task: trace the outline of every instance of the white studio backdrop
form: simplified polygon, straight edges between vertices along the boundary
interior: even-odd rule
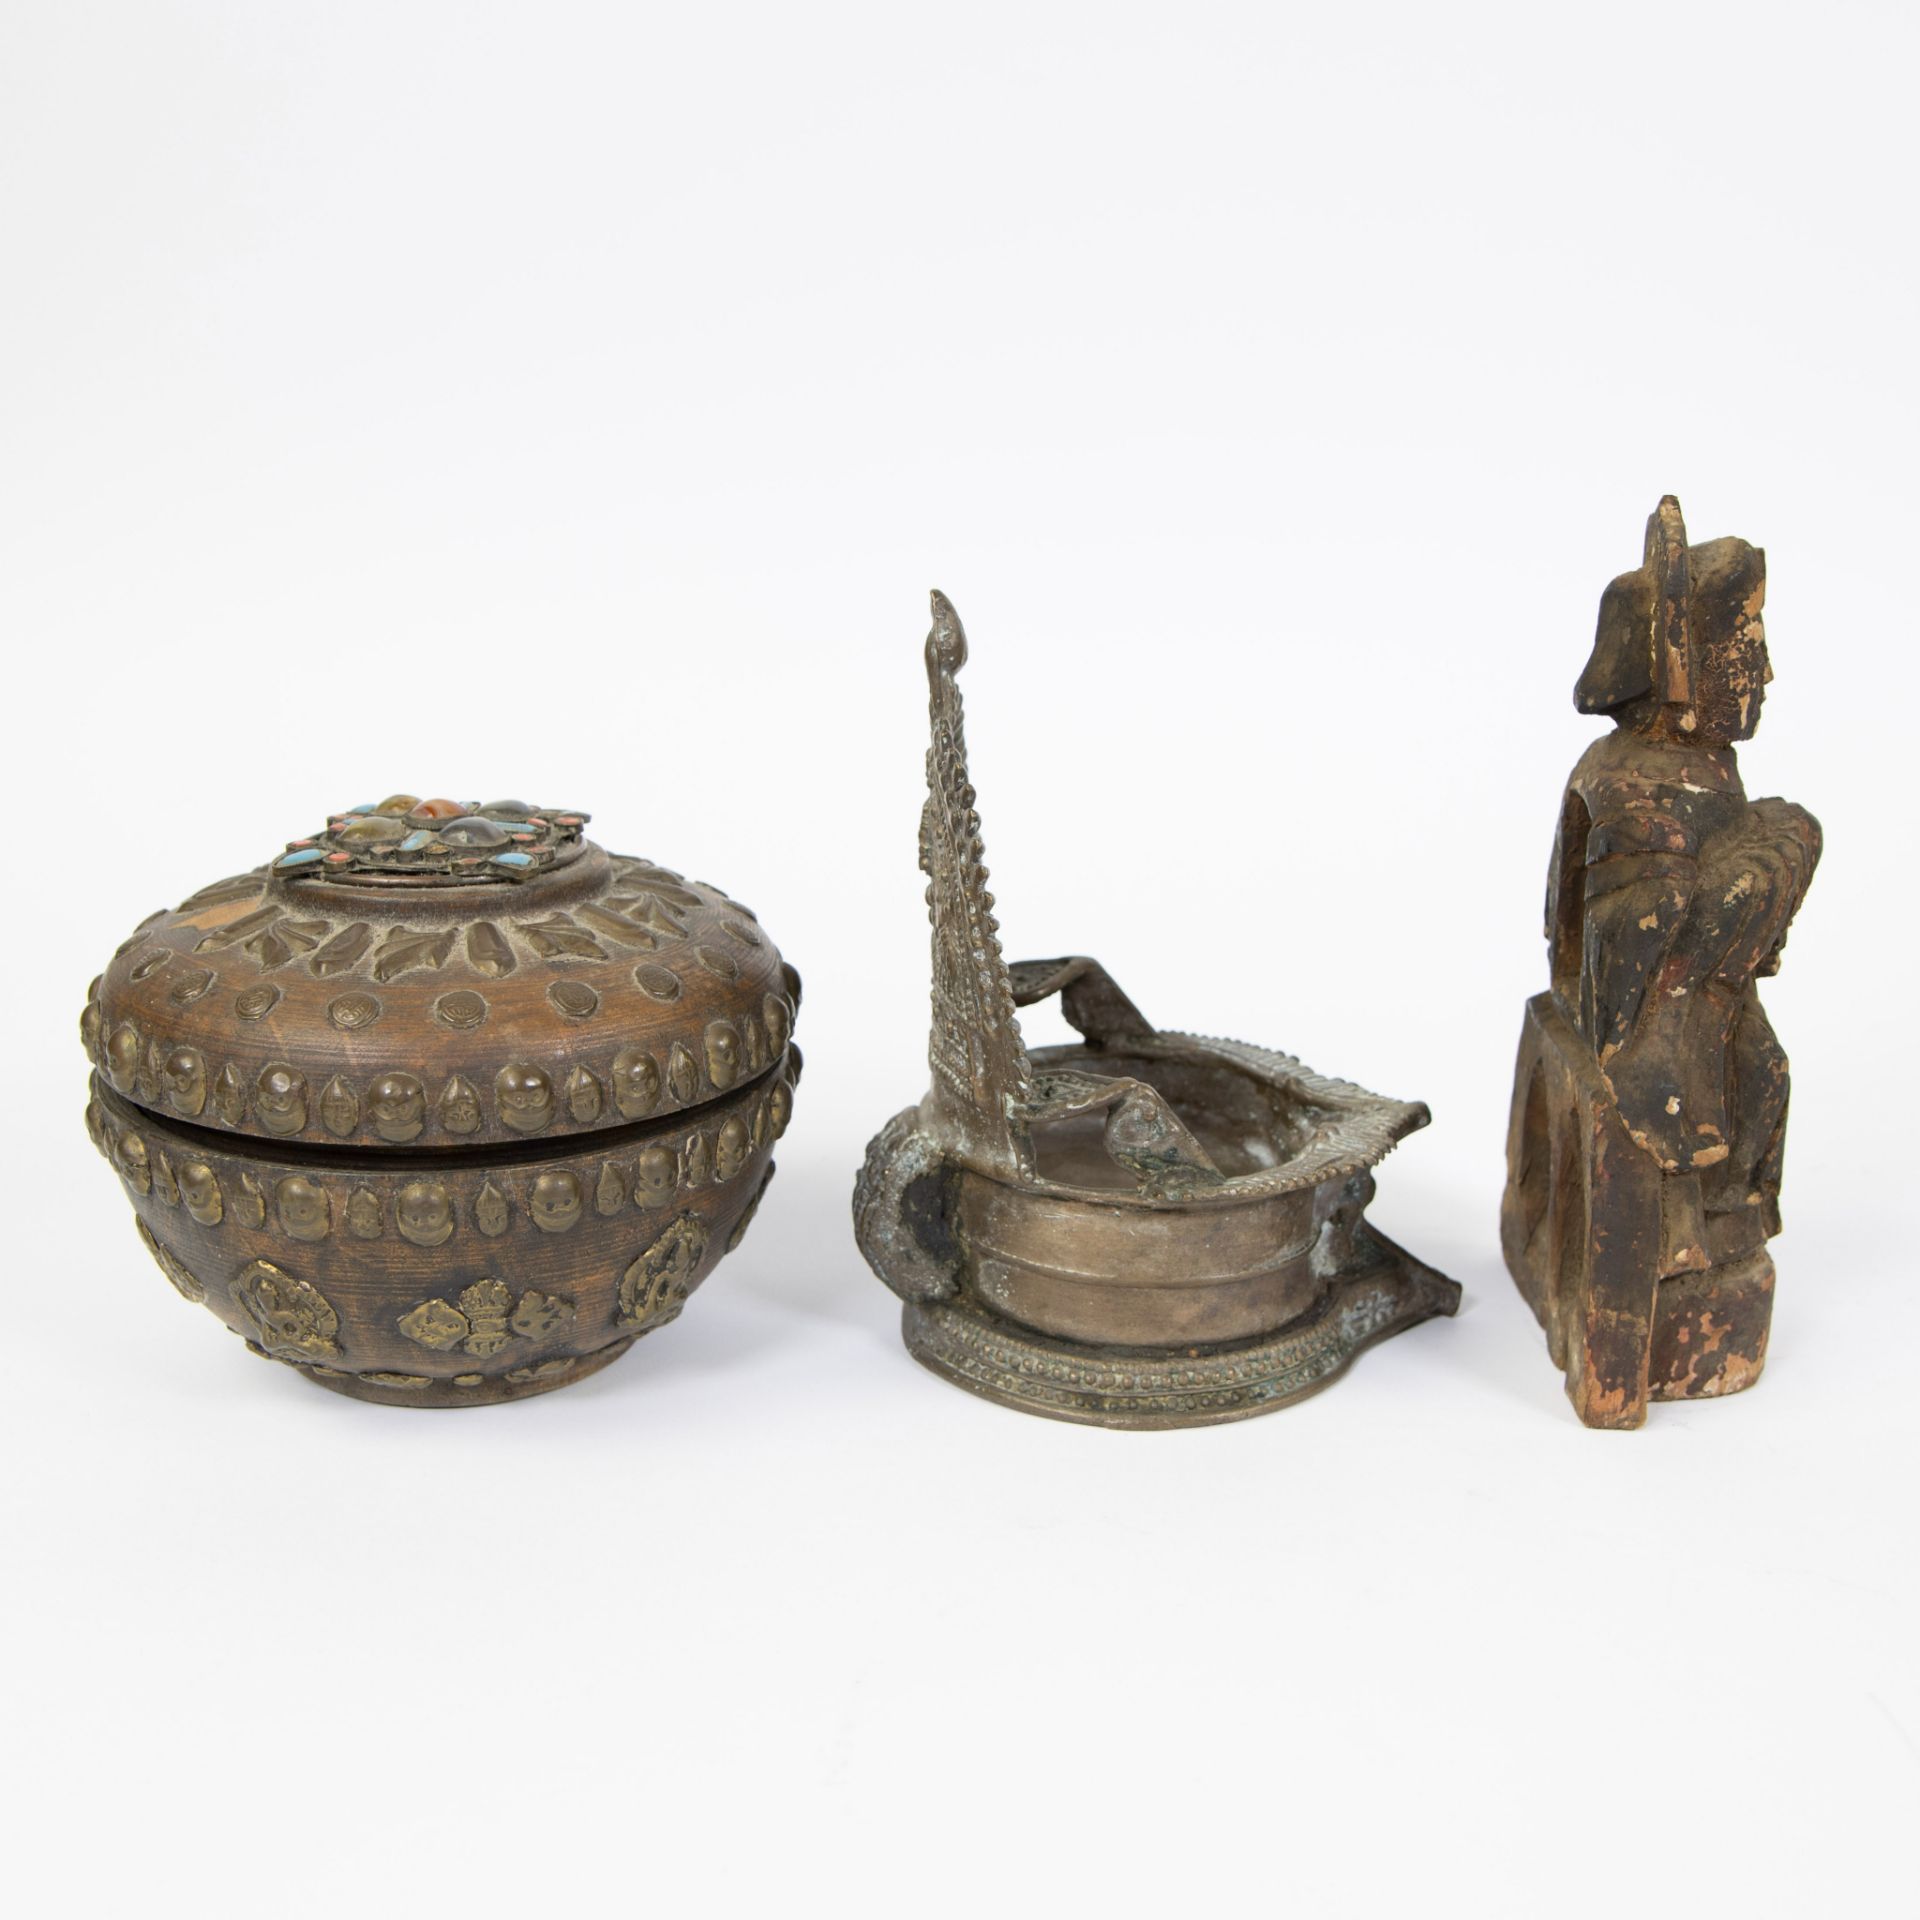
[[[1900,795],[1913,639],[1916,16],[1896,5],[1301,8],[16,4],[0,16],[0,614],[9,647],[6,1437],[1,1715],[10,1879],[24,1914],[514,1911],[1194,1911],[1233,1901],[1320,1913],[1902,1910],[1920,1759],[1912,1373],[1910,859]],[[273,851],[330,807],[394,790],[516,790],[751,901],[804,976],[806,1077],[761,1223],[671,1333],[570,1391],[464,1417],[361,1407],[255,1363],[159,1281],[81,1127],[85,983],[142,915]],[[1315,1401],[1238,1427],[1146,1437],[1069,1429],[977,1403],[917,1370],[850,1238],[846,1198],[867,1136],[923,1087],[927,937],[914,851],[926,714],[920,648],[935,583],[967,618],[972,756],[1010,955],[1098,954],[1152,1019],[1261,1041],[1435,1112],[1383,1167],[1376,1219],[1467,1288],[1463,1313],[1390,1342]],[[1768,547],[1775,684],[1745,780],[1817,811],[1829,850],[1767,1004],[1796,1065],[1773,1362],[1755,1393],[1656,1410],[1639,1435],[1582,1432],[1496,1247],[1507,1089],[1523,999],[1546,979],[1539,908],[1560,783],[1595,729],[1570,706],[1599,598],[1669,490],[1698,540],[1736,532]]]

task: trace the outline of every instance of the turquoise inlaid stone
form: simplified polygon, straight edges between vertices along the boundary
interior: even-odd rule
[[[276,865],[280,867],[292,867],[310,863],[323,858],[323,851],[318,848],[307,848],[286,853],[277,860]]]
[[[495,864],[518,868],[532,865],[532,856],[523,851],[513,850],[492,856]]]
[[[400,843],[397,851],[402,852],[416,851],[425,846],[434,836],[426,831],[415,831]]]

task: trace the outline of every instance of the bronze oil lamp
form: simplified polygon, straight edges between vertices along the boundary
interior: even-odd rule
[[[790,1041],[800,982],[746,906],[652,861],[610,855],[583,836],[588,815],[504,801],[481,805],[403,795],[336,815],[260,868],[210,886],[140,924],[89,991],[81,1035],[94,1068],[88,1130],[127,1188],[143,1242],[173,1286],[263,1353],[337,1392],[392,1405],[444,1408],[518,1399],[584,1378],[678,1315],[690,1294],[744,1234],[772,1172],[801,1061]]]
[[[874,1271],[902,1298],[906,1346],[931,1371],[1001,1404],[1066,1420],[1126,1429],[1205,1425],[1266,1413],[1329,1384],[1364,1347],[1458,1305],[1460,1288],[1386,1239],[1364,1219],[1377,1161],[1430,1117],[1425,1105],[1384,1099],[1257,1046],[1153,1029],[1098,962],[1082,957],[1011,964],[1003,960],[967,764],[958,676],[968,651],[954,607],[936,591],[926,653],[932,723],[920,847],[932,922],[931,1089],[872,1140],[852,1200],[857,1242]],[[1028,1052],[1016,1010],[1057,994],[1080,1043]]]

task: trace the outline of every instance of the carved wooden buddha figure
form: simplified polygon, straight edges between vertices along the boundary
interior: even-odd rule
[[[1639,1425],[1646,1400],[1731,1392],[1752,1382],[1763,1364],[1774,1271],[1763,1244],[1776,1233],[1788,1067],[1758,998],[1755,980],[1772,972],[1820,851],[1820,828],[1806,810],[1777,799],[1747,800],[1734,746],[1755,732],[1771,672],[1763,621],[1765,554],[1739,538],[1688,547],[1677,501],[1664,499],[1649,522],[1644,566],[1613,581],[1603,597],[1593,654],[1575,692],[1580,711],[1613,717],[1615,730],[1583,754],[1566,788],[1546,903],[1553,989],[1530,1004],[1516,1087],[1504,1229],[1508,1264],[1544,1322],[1583,1418],[1596,1425]]]

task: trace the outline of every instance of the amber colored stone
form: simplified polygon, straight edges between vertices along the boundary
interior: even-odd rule
[[[372,847],[395,843],[405,837],[406,829],[402,821],[384,813],[359,817],[340,831],[337,837],[343,847]]]
[[[435,798],[422,801],[411,809],[408,817],[415,826],[426,826],[442,821],[460,817],[468,811],[462,803],[443,798]]]
[[[440,830],[440,837],[448,846],[465,848],[503,846],[510,836],[496,823],[478,816],[466,815],[446,823]]]
[[[376,815],[403,816],[420,804],[418,796],[402,794],[388,796],[375,810]]]

